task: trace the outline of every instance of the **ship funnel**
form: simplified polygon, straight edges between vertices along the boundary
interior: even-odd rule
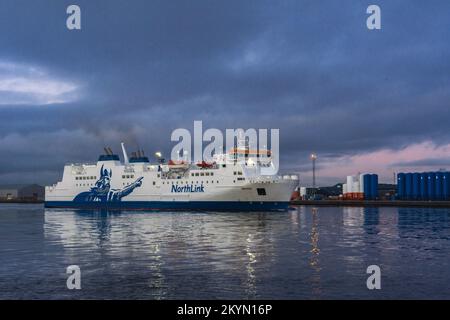
[[[121,141],[121,146],[123,154],[124,162],[124,164],[129,164],[129,160],[127,154],[124,143],[122,142]]]

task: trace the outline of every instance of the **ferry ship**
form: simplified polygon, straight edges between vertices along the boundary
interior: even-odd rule
[[[251,151],[246,147],[235,147],[227,153],[214,155],[212,162],[190,163],[181,159],[166,162],[161,158],[152,164],[142,150],[132,153],[129,158],[122,142],[123,161],[109,148],[105,148],[105,153],[100,155],[96,163],[70,164],[65,165],[62,180],[51,186],[45,187],[45,207],[50,208],[123,209],[156,210],[200,210],[223,211],[253,211],[284,210],[288,209],[291,194],[298,185],[298,177],[294,175],[264,175],[262,168],[273,166],[270,150]]]

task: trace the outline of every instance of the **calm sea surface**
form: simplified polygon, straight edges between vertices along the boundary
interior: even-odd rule
[[[339,298],[346,299],[433,298],[450,299],[450,209],[301,207],[285,212],[250,213],[188,212],[110,212],[44,209],[41,205],[8,205],[0,205],[0,299],[216,299],[322,299]],[[381,290],[368,290],[366,286],[366,267],[374,264],[381,267]],[[66,268],[70,265],[78,265],[81,269],[81,290],[68,290]]]

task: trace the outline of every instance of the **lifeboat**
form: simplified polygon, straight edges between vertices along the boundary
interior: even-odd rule
[[[184,169],[188,167],[190,165],[187,162],[183,161],[179,161],[169,160],[168,163],[169,168],[172,169]]]
[[[203,161],[200,163],[195,164],[199,167],[203,169],[207,169],[211,168],[215,165],[214,161],[213,163],[208,163],[204,161]]]

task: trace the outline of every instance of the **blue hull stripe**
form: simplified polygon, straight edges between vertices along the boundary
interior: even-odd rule
[[[123,209],[146,210],[200,210],[223,211],[262,211],[287,210],[289,206],[289,202],[254,202],[232,201],[191,201],[187,202],[173,201],[132,201],[110,202],[83,202],[61,201],[45,201],[45,208],[71,208],[94,209]]]

